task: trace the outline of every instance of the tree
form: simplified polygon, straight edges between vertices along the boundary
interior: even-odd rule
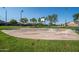
[[[53,14],[52,16],[53,20],[51,21],[55,24],[58,20],[56,19],[58,18],[57,14]]]
[[[75,22],[79,21],[79,13],[77,13],[73,15],[73,19],[74,17],[73,21]]]
[[[14,24],[14,25],[18,23],[15,19],[11,19],[9,22],[9,24]]]
[[[51,24],[52,26],[52,16],[50,15],[47,16],[49,17],[46,17],[49,22],[48,28],[49,27],[50,27]]]
[[[50,22],[49,26],[50,25],[52,24],[52,20],[53,20],[51,15],[48,15],[47,21],[48,19]]]
[[[49,25],[55,24],[57,21],[57,17],[59,17],[55,14],[51,15],[48,15],[47,20],[51,21],[50,22]]]
[[[37,21],[37,19],[33,18],[29,21],[33,21],[31,22],[36,23]]]
[[[73,19],[74,17],[73,21],[77,24],[78,24],[79,27],[79,13],[77,13],[73,15]]]
[[[42,17],[38,19],[38,22],[42,24],[42,22],[45,22],[46,18],[47,17]]]
[[[41,23],[41,18],[38,18],[38,22]]]
[[[21,23],[26,24],[28,21],[28,19],[26,18],[21,18],[20,21]]]

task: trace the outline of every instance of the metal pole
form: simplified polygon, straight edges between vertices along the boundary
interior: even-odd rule
[[[67,26],[67,17],[65,20],[65,26]],[[67,12],[68,8],[66,6],[65,11],[67,15]]]
[[[7,24],[7,10],[5,8],[5,14],[6,26]]]
[[[3,8],[5,9],[5,20],[6,24],[4,25],[7,25],[7,10],[4,6]]]
[[[20,20],[22,17],[22,12],[20,12]]]
[[[23,10],[21,10],[20,14],[20,18],[22,18],[22,16]]]
[[[20,21],[22,19],[22,15],[23,11],[22,9],[20,12]],[[20,25],[21,25],[21,24],[20,23]]]

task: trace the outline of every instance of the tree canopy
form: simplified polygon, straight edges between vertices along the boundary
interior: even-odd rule
[[[58,18],[57,14],[52,14],[54,15],[48,15],[47,20],[51,21],[50,22],[50,24],[56,23],[57,22],[57,18]]]
[[[37,19],[36,18],[33,18],[29,20],[33,22],[33,23],[37,22]]]
[[[22,18],[21,17],[20,22],[26,24],[28,21],[28,19],[26,18]]]
[[[17,24],[18,22],[14,19],[12,19],[8,22],[11,24]]]
[[[73,19],[74,17],[73,21],[75,22],[79,21],[79,13],[77,13],[73,15]]]

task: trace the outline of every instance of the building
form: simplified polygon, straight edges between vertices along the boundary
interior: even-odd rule
[[[78,26],[78,24],[74,22],[69,22],[68,21],[67,26]]]

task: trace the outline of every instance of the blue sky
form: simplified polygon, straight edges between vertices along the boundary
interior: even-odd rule
[[[15,19],[19,21],[20,15],[20,11],[23,9],[24,10],[23,15],[23,17],[27,17],[29,19],[35,17],[33,18],[37,18],[50,15],[55,14],[59,15],[58,16],[58,20],[59,22],[57,23],[64,23],[66,18],[67,22],[74,20],[73,19],[73,17],[72,17],[75,13],[79,13],[79,8],[77,7],[66,7],[68,8],[64,7],[6,7],[7,11],[7,13],[8,17],[7,15],[8,21],[11,19]],[[1,20],[5,20],[5,9],[1,7],[0,8],[0,18]]]

